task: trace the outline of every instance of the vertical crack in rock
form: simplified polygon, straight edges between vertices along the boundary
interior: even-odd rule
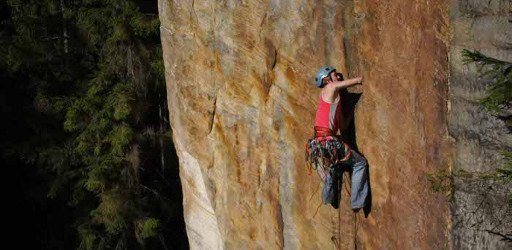
[[[277,56],[278,54],[277,50],[275,47],[274,52],[273,63],[271,69],[272,70],[274,70],[277,60]]]
[[[268,97],[271,89],[274,83],[275,74],[274,70],[276,66],[278,58],[278,53],[277,49],[274,45],[271,40],[267,39],[265,39],[265,46],[267,49],[267,53],[266,64],[268,72],[265,76],[263,82],[264,90],[265,104],[268,100]]]
[[[209,130],[208,134],[211,134],[213,127],[215,117],[216,113],[216,106],[217,98],[217,94],[215,94],[213,104],[213,110],[210,115],[209,126]]]
[[[190,15],[190,19],[192,19],[192,15],[196,13],[195,12],[194,6],[195,2],[196,1],[192,0],[191,7]]]
[[[266,14],[264,15],[260,24],[260,35],[261,33],[261,29],[262,31],[261,26],[262,28],[264,24],[268,15],[268,13],[264,13]]]
[[[265,90],[265,95],[267,101],[271,89],[274,83],[274,74],[275,74],[274,70],[277,60],[277,51],[278,50],[274,49],[274,53],[272,66],[270,72],[268,79],[268,83],[266,83]]]
[[[285,249],[284,242],[285,242],[284,237],[284,224],[282,211],[282,207],[280,202],[278,202],[277,210],[278,224],[279,228],[278,228],[280,235],[280,239],[279,237],[280,242],[278,243],[281,248],[281,249]]]
[[[198,17],[194,7],[195,5],[195,0],[192,0],[190,13],[189,18],[192,26],[194,30],[193,33],[193,37],[195,40],[199,24]],[[193,20],[193,15],[196,18],[194,19]]]

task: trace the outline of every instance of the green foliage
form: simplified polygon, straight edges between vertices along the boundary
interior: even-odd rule
[[[454,201],[455,199],[452,192],[453,186],[453,182],[455,178],[461,179],[472,180],[492,180],[496,182],[510,182],[512,177],[511,178],[512,170],[511,166],[512,164],[512,152],[508,151],[503,151],[502,153],[505,157],[505,163],[503,168],[499,168],[495,172],[487,174],[474,173],[463,170],[456,170],[448,171],[444,169],[438,170],[434,172],[427,172],[423,175],[430,184],[431,190],[435,193],[443,193],[450,201]],[[512,198],[509,194],[509,203],[511,202],[510,198]]]
[[[67,98],[63,96],[57,96],[55,97],[46,95],[42,93],[37,93],[37,95],[34,100],[34,108],[38,111],[42,113],[45,113],[54,115],[58,115],[63,113],[66,109],[68,102]]]
[[[114,127],[112,131],[111,131],[109,135],[109,139],[112,151],[112,153],[118,156],[124,156],[124,153],[126,148],[132,140],[133,136],[133,132],[131,128],[127,125],[126,124],[122,124]]]
[[[445,196],[450,198],[452,202],[454,198],[452,195],[452,190],[453,172],[449,172],[444,169],[440,169],[442,170],[438,170],[435,172],[428,172],[424,175],[429,183],[430,183],[432,191],[436,193],[440,192],[444,194]]]
[[[27,77],[27,88],[31,95],[34,112],[32,125],[37,137],[21,146],[19,150],[25,159],[35,162],[54,177],[49,182],[48,199],[69,193],[68,204],[86,212],[84,216],[76,218],[75,226],[79,236],[78,249],[134,248],[127,243],[130,235],[146,242],[156,236],[170,214],[168,201],[163,199],[166,182],[154,181],[162,175],[157,168],[142,169],[142,164],[152,159],[137,159],[147,156],[156,143],[147,143],[143,140],[157,140],[169,134],[169,130],[161,131],[152,138],[144,134],[148,127],[160,125],[153,115],[160,106],[165,107],[165,96],[164,67],[159,35],[159,21],[157,13],[142,13],[137,6],[141,3],[134,0],[65,0],[28,1],[8,0],[6,5],[12,15],[3,22],[0,32],[0,70],[14,77],[22,75]],[[133,148],[142,148],[146,154],[134,153]],[[168,214],[156,214],[160,207]],[[143,182],[149,182],[143,192],[141,188]]]
[[[512,180],[512,152],[510,151],[504,151],[506,150],[502,151],[502,155],[504,156],[504,162],[503,167],[498,169],[496,173],[493,177],[496,181],[496,179],[506,182],[510,183]],[[508,193],[508,205],[512,207],[512,193]]]
[[[498,181],[499,182],[503,181],[504,182],[511,182],[512,180],[512,152],[503,150],[501,153],[504,158],[504,162],[502,167],[498,168],[494,173],[482,175],[481,177],[482,179]]]
[[[127,228],[128,224],[127,218],[128,208],[126,201],[126,197],[123,197],[123,193],[116,189],[105,191],[100,195],[101,201],[100,205],[95,209],[91,211],[92,221],[94,223],[104,225],[106,229],[107,233],[114,235],[122,231]]]
[[[86,226],[81,224],[78,230],[79,238],[80,245],[79,243],[78,250],[90,250],[95,249],[95,243],[96,237],[93,231],[84,227]]]
[[[504,150],[501,152],[504,158],[504,164],[503,175],[504,173],[508,181],[510,181],[510,178],[512,178],[510,170],[512,170],[512,152]]]
[[[477,63],[478,71],[480,73],[480,77],[490,79],[491,85],[486,90],[485,98],[480,99],[480,103],[486,107],[491,112],[496,115],[500,115],[499,114],[512,106],[512,63],[499,60],[486,56],[477,50],[472,52],[463,48],[462,53],[464,65],[474,62]]]
[[[136,232],[137,238],[141,239],[145,239],[150,237],[154,237],[158,234],[158,230],[160,226],[160,222],[158,219],[154,218],[145,218],[137,221],[136,226]]]

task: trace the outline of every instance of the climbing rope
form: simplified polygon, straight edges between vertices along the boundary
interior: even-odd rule
[[[332,236],[331,239],[336,246],[338,250],[340,249],[340,245],[339,242],[335,236]]]
[[[341,208],[339,208],[338,211],[338,224],[337,222],[338,226],[338,249],[340,249],[339,246],[339,242],[341,242]],[[342,190],[338,190],[338,194],[341,196]],[[338,184],[338,186],[338,188],[342,189],[341,185]],[[340,179],[338,179],[338,182],[339,184],[340,180]],[[340,196],[340,199],[341,201],[341,197]]]
[[[353,232],[354,230],[354,235],[353,240],[354,248],[357,250],[357,216],[358,218],[357,214],[359,213],[354,213],[354,227]]]
[[[338,250],[340,249],[341,235],[341,209],[338,209],[338,216],[337,220],[338,222],[333,225],[337,227],[338,234],[338,238],[336,238],[335,234],[337,233],[333,232],[331,239],[335,245]],[[325,182],[325,179],[329,170],[330,169],[324,169],[324,174],[323,178],[319,173],[319,176],[321,180],[315,189],[315,190],[308,200],[308,204],[316,194],[318,191],[321,183]],[[347,186],[348,184],[347,180],[346,182],[341,182],[344,184],[342,185],[337,185],[338,187],[338,193],[342,192],[343,186],[345,187],[345,190],[349,198],[351,197],[350,188]],[[319,204],[316,208],[314,213],[312,217],[314,219],[318,213],[319,209],[323,205],[323,201],[321,199]],[[348,176],[346,171],[344,171],[345,179],[349,179],[351,183],[351,178]],[[336,180],[339,182],[342,180],[338,179]],[[355,241],[355,237],[357,236],[354,236],[354,243]],[[333,230],[336,231],[336,229]]]

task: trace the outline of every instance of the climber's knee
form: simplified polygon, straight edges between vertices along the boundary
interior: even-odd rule
[[[364,158],[360,161],[363,163],[360,163],[364,166],[367,166],[368,164],[367,160]]]
[[[368,164],[367,160],[365,158],[361,158],[357,160],[354,165],[354,168],[358,170],[365,168]]]

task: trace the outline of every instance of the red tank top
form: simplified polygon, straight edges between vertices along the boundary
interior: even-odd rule
[[[338,102],[330,104],[323,100],[322,93],[320,93],[319,101],[317,110],[316,115],[316,121],[315,126],[323,127],[331,129],[336,135],[339,127],[339,122],[342,110],[341,101],[341,96],[338,101]]]

